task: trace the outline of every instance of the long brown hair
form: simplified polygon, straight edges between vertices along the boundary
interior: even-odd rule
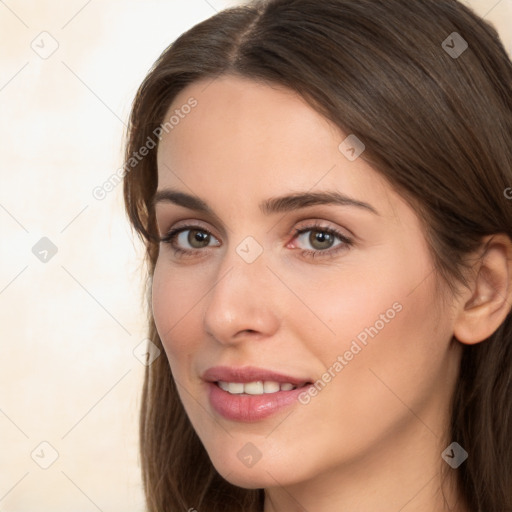
[[[189,29],[163,52],[138,90],[131,114],[126,153],[124,197],[129,220],[146,246],[149,339],[163,351],[150,309],[151,283],[159,248],[152,198],[157,187],[156,149],[151,149],[144,158],[133,159],[136,152],[157,136],[165,115],[177,94],[194,81],[231,74],[285,86],[301,95],[311,106],[347,133],[354,134],[367,146],[362,157],[379,172],[417,209],[439,274],[448,285],[464,281],[464,257],[479,247],[484,236],[502,232],[512,238],[512,206],[503,193],[512,183],[512,64],[494,28],[456,0],[269,0],[225,10]],[[510,312],[498,330],[484,342],[464,347],[459,379],[454,393],[450,439],[458,442],[470,455],[457,471],[457,486],[472,512],[502,512],[512,509],[512,321]],[[140,452],[148,511],[159,512],[195,509],[201,512],[263,511],[263,490],[246,490],[229,484],[214,469],[183,408],[166,357],[159,357],[146,368],[140,420]]]

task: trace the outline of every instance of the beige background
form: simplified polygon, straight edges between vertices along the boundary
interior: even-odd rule
[[[228,0],[77,0],[67,1],[7,0],[0,2],[0,237],[0,511],[7,512],[88,512],[143,511],[137,452],[137,419],[143,365],[136,357],[144,352],[136,348],[145,336],[140,261],[142,248],[132,238],[123,208],[120,184],[102,200],[94,199],[92,189],[103,184],[121,164],[123,133],[133,95],[148,69],[164,48],[186,29],[235,2]],[[497,26],[508,49],[512,54],[512,0],[475,0],[467,3]],[[39,246],[39,260],[31,249],[45,236],[58,248],[53,258]]]

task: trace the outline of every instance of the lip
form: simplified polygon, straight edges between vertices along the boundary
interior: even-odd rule
[[[297,404],[299,395],[313,385],[311,379],[290,376],[256,367],[245,367],[241,368],[218,366],[209,369],[201,376],[207,385],[208,397],[212,408],[219,414],[229,420],[239,422],[253,422],[262,420],[286,408]],[[298,386],[295,390],[281,391],[259,395],[233,394],[223,390],[216,384],[217,381],[236,382],[246,383],[256,381],[272,381],[280,383],[289,383]]]
[[[206,382],[215,382],[219,381],[245,383],[256,381],[272,381],[280,383],[290,383],[297,386],[301,386],[311,381],[311,379],[286,375],[273,371],[251,366],[240,367],[214,366],[205,371],[202,377]]]

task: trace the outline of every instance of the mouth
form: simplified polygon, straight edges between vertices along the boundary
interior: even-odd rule
[[[273,393],[281,391],[288,391],[302,387],[313,382],[311,379],[282,374],[271,370],[250,366],[240,367],[216,366],[210,368],[203,373],[202,378],[204,381],[217,384],[222,389],[232,394],[243,394],[258,395],[266,393]]]
[[[218,381],[214,382],[219,388],[233,395],[256,395],[273,394],[279,392],[292,391],[296,389],[303,388],[313,383],[307,382],[297,385],[290,382],[266,381],[259,380],[244,383],[242,382],[236,382]]]
[[[300,402],[300,395],[306,391],[313,383],[312,379],[286,375],[269,370],[253,367],[228,367],[217,366],[207,370],[202,376],[207,385],[208,396],[210,404],[215,411],[226,419],[237,422],[253,422],[262,420]]]

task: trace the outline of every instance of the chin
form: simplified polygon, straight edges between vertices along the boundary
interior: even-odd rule
[[[218,466],[214,464],[215,467],[220,475],[231,484],[235,486],[247,489],[258,489],[272,487],[276,485],[276,479],[281,485],[281,481],[278,476],[273,478],[273,473],[271,470],[272,477],[267,471],[275,468],[263,466],[256,468],[244,468],[228,466]],[[289,482],[283,482],[286,484]]]
[[[219,474],[228,482],[238,487],[249,489],[256,489],[274,487],[277,485],[291,485],[300,479],[295,462],[284,464],[278,461],[276,455],[266,457],[260,453],[259,458],[255,446],[248,442],[236,446],[232,450],[226,447],[220,452],[208,452],[213,465]]]

